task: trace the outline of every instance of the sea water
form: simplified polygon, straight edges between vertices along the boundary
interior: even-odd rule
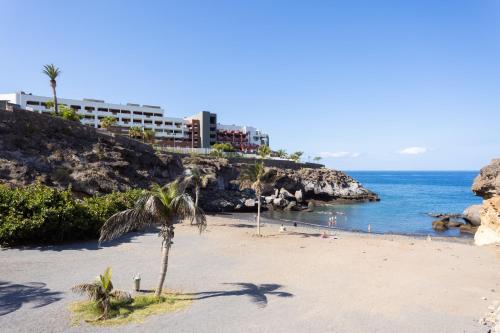
[[[378,171],[353,171],[347,173],[358,181],[365,187],[377,193],[381,200],[380,202],[341,204],[330,204],[318,207],[312,212],[300,212],[268,211],[263,213],[263,217],[290,222],[297,221],[327,226],[330,217],[336,216],[336,228],[355,231],[367,231],[370,224],[371,232],[422,235],[461,236],[458,229],[450,229],[444,232],[435,232],[432,228],[432,221],[436,219],[427,214],[432,213],[462,213],[464,209],[473,204],[481,203],[481,199],[471,192],[471,186],[478,171]]]

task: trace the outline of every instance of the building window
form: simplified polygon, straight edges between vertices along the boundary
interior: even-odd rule
[[[132,113],[128,110],[121,110],[120,112],[123,114],[129,114]]]
[[[136,115],[143,115],[143,113],[142,112],[134,111],[133,114]]]
[[[133,122],[136,123],[141,123],[141,120],[137,119],[134,119]]]
[[[86,108],[85,106],[85,110],[89,112],[92,112],[96,110],[94,109],[96,108],[87,106]]]
[[[165,125],[167,126],[171,126],[174,124],[171,122],[165,122]]]
[[[81,106],[77,105],[71,105],[71,108],[75,110],[80,110],[81,108]]]
[[[27,101],[27,105],[40,105],[40,102],[34,101]]]
[[[98,108],[98,111],[107,112],[108,112],[108,109],[106,108]]]

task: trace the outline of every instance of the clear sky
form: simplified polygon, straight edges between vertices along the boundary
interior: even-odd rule
[[[269,133],[272,149],[303,150],[305,158],[322,155],[327,166],[347,170],[426,170],[475,170],[488,163],[491,158],[500,156],[500,1],[485,0],[345,1],[186,1],[0,1],[2,16],[0,27],[0,92],[23,90],[42,95],[51,95],[48,79],[41,73],[42,64],[53,63],[63,70],[58,86],[58,96],[70,98],[98,98],[111,102],[161,105],[169,116],[185,116],[204,110],[216,112],[221,123],[254,125]]]

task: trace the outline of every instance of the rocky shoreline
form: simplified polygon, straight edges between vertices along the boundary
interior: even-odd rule
[[[85,196],[106,194],[115,191],[125,191],[135,188],[148,188],[154,183],[165,184],[181,176],[190,168],[199,168],[208,179],[207,186],[201,189],[200,207],[209,212],[256,211],[255,191],[248,189],[240,189],[238,178],[242,169],[256,161],[239,158],[233,160],[219,158],[160,153],[147,144],[131,139],[58,118],[26,111],[10,112],[0,111],[0,183],[13,187],[28,185],[37,182],[53,187],[62,189],[70,187],[76,195]],[[379,199],[376,194],[366,189],[354,179],[343,172],[301,163],[268,161],[269,166],[265,170],[274,181],[267,183],[261,199],[266,208],[298,210],[311,209],[315,201],[333,201],[337,200],[360,201],[374,201]]]

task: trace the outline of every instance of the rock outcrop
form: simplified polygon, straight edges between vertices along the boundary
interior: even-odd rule
[[[323,168],[316,169],[304,168],[297,170],[267,167],[265,176],[267,180],[264,185],[263,197],[261,201],[262,205],[270,209],[297,210],[306,210],[311,200],[322,201],[344,200],[359,201],[375,201],[380,199],[376,194],[366,189],[351,177],[342,172]],[[247,166],[244,162],[235,163],[222,159],[194,157],[185,157],[183,163],[185,168],[199,168],[208,178],[207,186],[201,191],[200,205],[207,211],[255,211],[257,204],[254,191],[250,189],[240,189],[239,177],[241,170]]]
[[[483,202],[482,209],[480,213],[480,225],[474,237],[476,245],[485,245],[495,243],[500,243],[500,159],[496,159],[491,162],[491,164],[481,169],[480,173],[476,178],[472,187],[473,192],[477,195],[483,197]]]
[[[208,212],[237,211],[256,211],[257,203],[254,190],[248,189],[240,189],[239,176],[242,169],[256,161],[239,158],[234,160],[203,157],[195,157],[158,153],[151,146],[132,139],[85,126],[77,122],[73,122],[50,116],[27,111],[11,112],[0,111],[0,183],[12,186],[22,186],[37,182],[59,188],[71,187],[74,192],[82,196],[109,193],[113,191],[123,191],[135,188],[149,188],[153,183],[164,184],[175,179],[183,174],[187,168],[199,167],[208,179],[206,187],[201,190],[200,206]],[[269,160],[270,167],[266,168],[266,174],[268,178],[261,201],[264,207],[276,209],[299,210],[314,206],[311,200],[345,200],[368,201],[378,200],[377,195],[366,189],[354,179],[342,172],[305,164],[293,164],[293,168],[286,168]]]
[[[22,186],[38,181],[47,185],[59,188],[72,187],[73,191],[86,195],[123,191],[133,188],[147,188],[153,183],[163,184],[176,178],[183,170],[181,159],[177,156],[169,155],[158,156],[151,146],[125,137],[111,135],[105,132],[101,133],[93,128],[59,118],[27,111],[10,112],[0,111],[0,183],[16,186]]]

